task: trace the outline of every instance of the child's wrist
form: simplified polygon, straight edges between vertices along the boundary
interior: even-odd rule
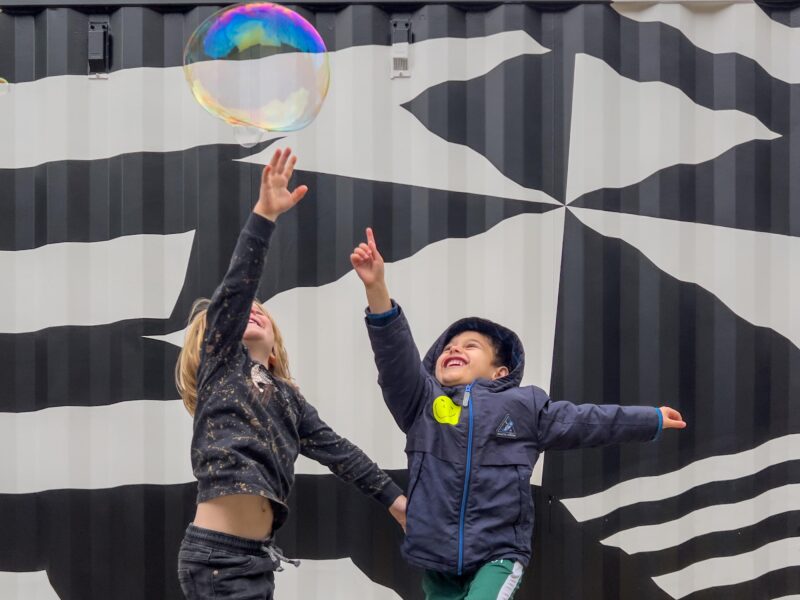
[[[392,306],[390,297],[385,283],[375,283],[377,284],[372,284],[366,288],[366,294],[370,312],[376,314],[380,314],[390,310]]]
[[[264,206],[260,205],[258,202],[253,209],[253,212],[273,222],[280,216],[280,213],[271,210]]]
[[[381,292],[385,291],[388,296],[388,289],[384,279],[370,283],[369,284],[365,283],[365,289],[369,292],[375,293],[376,292]]]

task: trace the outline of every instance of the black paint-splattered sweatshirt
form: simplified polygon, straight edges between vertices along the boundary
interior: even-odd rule
[[[226,275],[212,297],[207,314],[207,326],[198,373],[198,396],[191,453],[194,474],[198,481],[198,503],[216,497],[233,494],[250,494],[263,496],[271,501],[275,515],[274,530],[278,529],[288,517],[287,499],[293,485],[295,460],[300,453],[326,466],[336,475],[388,507],[402,493],[398,486],[354,444],[338,435],[321,420],[317,412],[293,386],[271,375],[265,367],[251,359],[242,340],[263,267],[274,223],[253,212],[240,235]]]

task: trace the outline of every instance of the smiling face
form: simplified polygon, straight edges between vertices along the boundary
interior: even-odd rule
[[[436,378],[442,385],[450,387],[468,384],[479,378],[483,378],[492,380],[508,375],[508,368],[503,365],[498,365],[493,341],[487,335],[474,331],[464,331],[453,337],[447,344],[436,362],[435,371]]]
[[[251,309],[247,326],[243,336],[242,340],[254,360],[266,363],[273,358],[273,349],[275,345],[275,337],[272,323],[267,315],[258,303],[253,303]]]

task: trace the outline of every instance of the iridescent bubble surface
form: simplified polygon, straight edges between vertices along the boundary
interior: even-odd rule
[[[233,125],[272,131],[292,131],[300,129],[311,123],[321,108],[329,87],[330,73],[328,57],[322,38],[308,21],[292,10],[272,3],[259,2],[231,6],[212,15],[201,24],[189,39],[184,52],[184,72],[194,97],[207,111]]]

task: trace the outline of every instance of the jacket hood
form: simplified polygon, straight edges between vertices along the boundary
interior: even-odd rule
[[[490,388],[494,391],[500,391],[507,388],[519,386],[522,380],[524,369],[524,349],[518,336],[510,329],[486,319],[475,317],[468,317],[459,320],[452,324],[442,333],[427,353],[423,361],[423,365],[428,372],[435,377],[435,368],[436,362],[450,339],[465,331],[477,331],[501,342],[502,363],[510,370],[508,375],[490,382]]]

